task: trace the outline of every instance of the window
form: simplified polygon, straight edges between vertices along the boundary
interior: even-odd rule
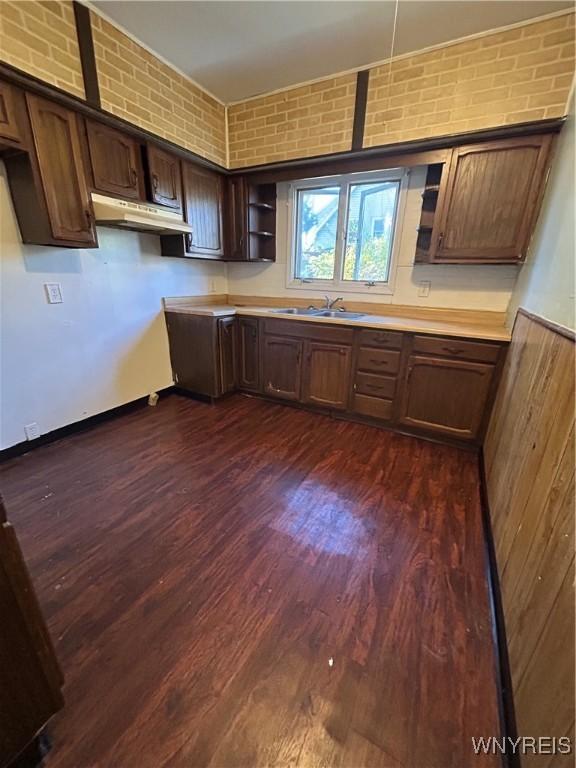
[[[403,170],[366,174],[352,174],[335,178],[307,180],[295,183],[292,188],[292,236],[290,250],[288,283],[292,287],[301,287],[312,282],[329,287],[352,290],[370,290],[390,292],[395,257],[398,223],[401,219],[400,210],[403,202],[406,174]]]

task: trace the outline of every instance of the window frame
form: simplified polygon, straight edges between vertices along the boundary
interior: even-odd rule
[[[288,222],[286,287],[295,290],[309,290],[317,288],[326,291],[336,291],[350,293],[393,294],[394,290],[402,236],[407,193],[410,172],[410,168],[396,168],[383,171],[361,172],[305,179],[292,182],[288,185]],[[350,186],[362,183],[391,182],[399,182],[399,188],[394,221],[392,246],[387,281],[346,280],[343,278],[346,234],[348,226],[348,209]],[[299,190],[319,189],[331,186],[340,186],[336,237],[334,279],[296,278],[295,272],[298,261],[298,194]]]

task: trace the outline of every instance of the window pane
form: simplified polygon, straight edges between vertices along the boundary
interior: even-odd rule
[[[334,274],[336,239],[340,187],[325,187],[298,191],[298,200],[296,238],[296,260],[295,277],[311,279],[334,279]]]
[[[373,281],[388,281],[400,182],[387,182],[354,184],[350,186],[346,243],[344,262],[344,280]]]

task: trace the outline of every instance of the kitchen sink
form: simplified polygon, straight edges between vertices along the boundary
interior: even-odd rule
[[[269,312],[282,314],[305,315],[317,315],[320,311],[316,309],[304,308],[291,308],[287,308],[273,309]]]
[[[325,317],[347,319],[352,319],[362,317],[364,313],[351,312],[339,310],[320,310],[315,312],[315,316],[320,317]]]

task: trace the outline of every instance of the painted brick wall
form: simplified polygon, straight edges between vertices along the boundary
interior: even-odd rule
[[[387,63],[372,70],[370,76],[364,142],[365,148],[388,143],[560,116],[564,114],[574,72],[574,13],[558,17],[394,61],[390,67]]]
[[[230,164],[232,168],[349,150],[351,145],[355,95],[356,75],[352,74],[325,80],[230,106],[228,111]]]
[[[26,72],[79,97],[84,97],[84,89],[72,3],[67,0],[58,0],[27,2],[12,0],[0,0],[0,59]]]
[[[95,51],[101,98],[103,108],[139,126],[222,165],[226,165],[226,144],[225,107],[95,13],[91,13]]]

